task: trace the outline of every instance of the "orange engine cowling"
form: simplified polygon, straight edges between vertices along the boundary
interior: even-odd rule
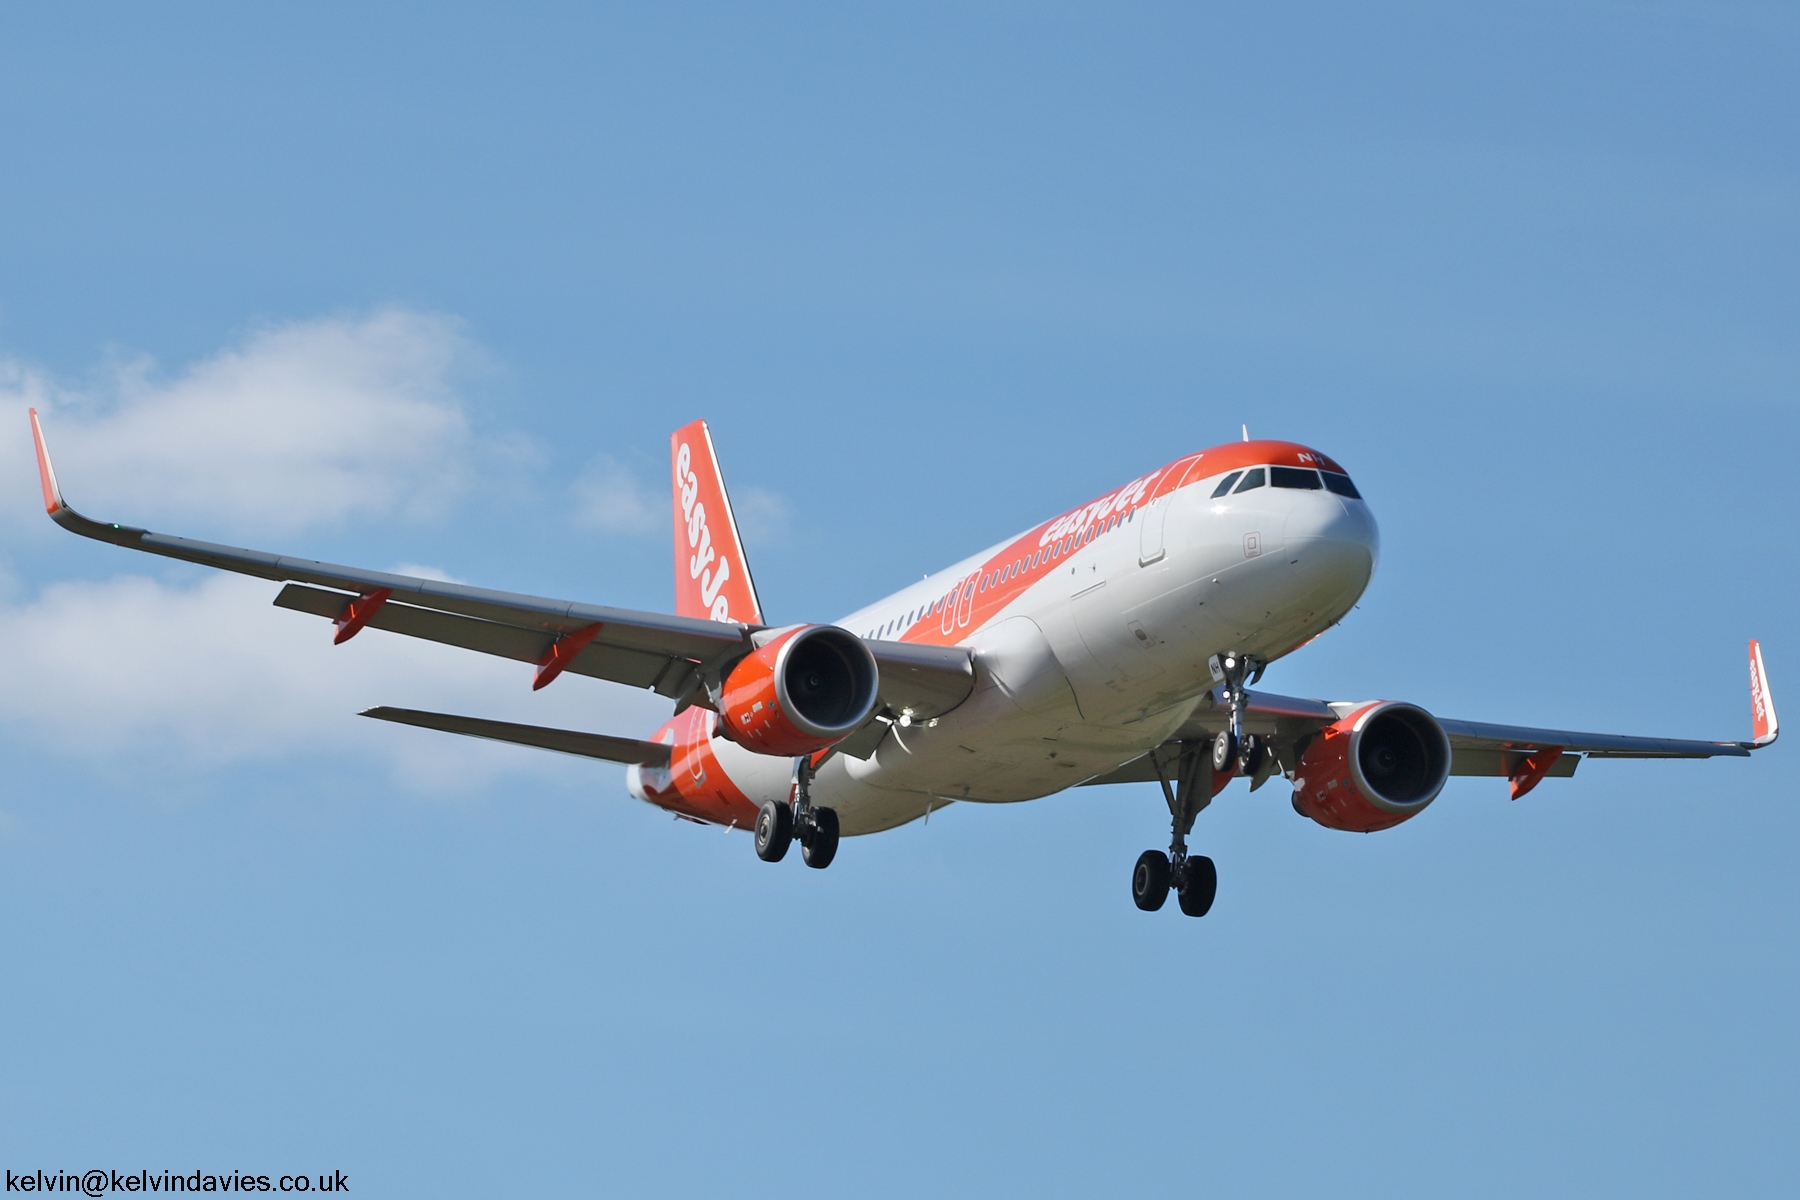
[[[1439,793],[1450,775],[1451,753],[1448,737],[1432,716],[1416,705],[1394,702],[1376,702],[1360,708],[1320,732],[1301,757],[1295,775],[1293,802],[1296,811],[1328,828],[1365,833],[1389,828],[1421,812]]]
[[[867,646],[852,633],[833,625],[803,626],[775,638],[738,663],[724,681],[719,708],[721,733],[751,750],[769,755],[796,756],[814,753],[836,743],[864,724],[878,700],[879,669]]]

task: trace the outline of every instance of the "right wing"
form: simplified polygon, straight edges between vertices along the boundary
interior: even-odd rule
[[[560,640],[575,634],[586,638],[586,645],[553,668],[653,689],[674,698],[695,690],[703,669],[718,670],[753,649],[750,639],[754,626],[602,607],[355,568],[176,537],[120,524],[96,522],[70,508],[60,491],[35,409],[31,415],[46,510],[55,523],[79,535],[140,551],[289,584],[275,599],[278,605],[339,621],[359,597],[368,597],[372,612],[355,623],[523,661],[543,663]]]
[[[367,626],[537,665],[540,688],[565,671],[653,690],[681,702],[712,707],[706,690],[756,647],[754,637],[764,626],[597,606],[355,568],[176,537],[120,524],[96,522],[71,509],[61,494],[35,408],[30,413],[46,510],[55,523],[79,535],[132,549],[288,584],[274,600],[278,606],[331,619],[339,628],[339,642]],[[881,672],[882,701],[888,707],[934,717],[959,703],[972,689],[973,675],[967,650],[869,641]]]

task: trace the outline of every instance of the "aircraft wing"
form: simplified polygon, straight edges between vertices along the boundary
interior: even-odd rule
[[[1572,776],[1581,758],[1675,758],[1748,757],[1752,751],[1776,741],[1778,725],[1758,642],[1750,642],[1750,662],[1753,740],[1716,741],[1592,733],[1435,718],[1448,737],[1452,752],[1451,775],[1519,777],[1527,762],[1543,754],[1535,778]],[[1248,691],[1244,731],[1265,738],[1281,763],[1291,768],[1315,733],[1361,707],[1361,703],[1336,703]],[[1229,710],[1224,688],[1213,690],[1167,744],[1210,739],[1227,727]],[[1094,779],[1091,784],[1153,781],[1158,777],[1149,754]]]
[[[132,549],[288,584],[274,599],[278,606],[327,618],[338,626],[337,642],[345,641],[366,626],[538,665],[533,687],[544,686],[564,671],[649,689],[667,697],[710,706],[701,681],[717,678],[756,647],[751,637],[761,626],[606,607],[369,570],[176,537],[126,525],[94,521],[71,508],[61,494],[35,409],[31,418],[46,511],[59,526],[83,536]],[[884,704],[933,716],[954,706],[971,690],[973,677],[966,650],[868,642],[880,668]]]

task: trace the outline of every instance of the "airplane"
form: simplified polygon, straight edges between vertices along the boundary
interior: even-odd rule
[[[891,830],[956,802],[1007,803],[1043,798],[1074,786],[1155,781],[1171,814],[1169,849],[1145,851],[1132,870],[1133,903],[1154,912],[1174,893],[1183,914],[1205,916],[1217,895],[1217,865],[1187,846],[1197,816],[1230,781],[1245,776],[1253,792],[1278,774],[1291,785],[1294,811],[1330,829],[1370,834],[1422,813],[1453,775],[1503,777],[1517,800],[1547,778],[1570,778],[1583,758],[1743,758],[1777,740],[1778,724],[1759,642],[1749,641],[1752,740],[1708,741],[1583,733],[1438,718],[1416,704],[1394,700],[1326,701],[1253,691],[1266,669],[1339,622],[1361,598],[1379,559],[1378,524],[1347,471],[1328,455],[1295,442],[1245,439],[1190,453],[830,623],[770,624],[762,612],[707,424],[696,420],[671,434],[675,614],[659,614],[502,592],[195,541],[82,517],[63,500],[36,409],[30,412],[46,511],[60,527],[99,541],[284,583],[274,605],[331,620],[337,645],[370,627],[533,664],[535,690],[569,672],[654,691],[673,702],[673,715],[646,740],[392,707],[366,709],[364,717],[625,763],[629,793],[689,821],[752,831],[756,855],[776,863],[797,840],[809,868],[829,867],[843,837]]]

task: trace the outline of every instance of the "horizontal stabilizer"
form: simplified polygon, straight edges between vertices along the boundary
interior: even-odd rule
[[[383,706],[363,711],[361,716],[492,740],[508,742],[620,763],[667,767],[672,751],[669,745],[619,737]]]

